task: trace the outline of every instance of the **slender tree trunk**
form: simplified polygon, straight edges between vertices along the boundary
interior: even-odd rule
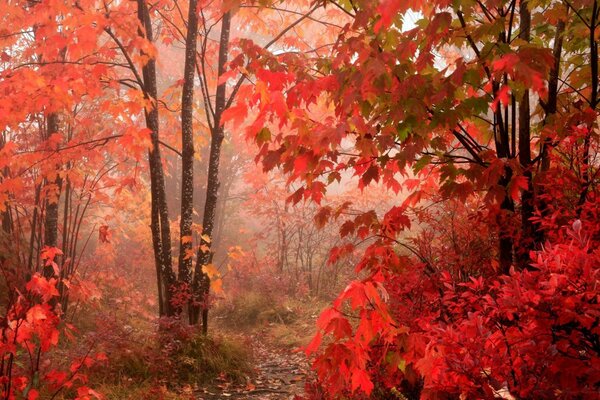
[[[171,302],[172,295],[171,290],[175,281],[175,275],[172,267],[171,254],[171,238],[165,189],[165,181],[159,144],[159,118],[157,102],[158,96],[155,60],[149,59],[142,69],[145,95],[153,104],[151,108],[145,110],[146,124],[151,131],[152,147],[149,152],[149,163],[151,182],[151,228],[156,267],[159,296],[159,311],[160,315],[172,316],[174,312]],[[152,26],[148,9],[145,0],[138,0],[138,18],[145,31],[145,36],[148,41],[153,42]]]
[[[227,249],[222,248],[222,240],[225,222],[227,219],[225,214],[232,184],[234,179],[231,175],[233,168],[228,168],[221,175],[223,187],[220,196],[221,201],[218,202],[215,218],[215,231],[212,242],[213,250],[216,257],[221,252],[225,258],[227,255]]]
[[[522,192],[521,201],[521,225],[520,242],[516,253],[518,265],[521,269],[527,268],[529,264],[529,251],[533,249],[534,239],[534,227],[531,220],[534,210],[534,197],[531,166],[531,153],[530,146],[531,142],[530,125],[530,105],[529,90],[525,90],[519,104],[519,161],[523,170],[524,177],[527,178],[527,188]],[[531,16],[528,7],[528,1],[522,1],[520,5],[520,29],[519,38],[526,42],[530,42],[530,34]]]
[[[504,176],[500,179],[499,185],[505,189],[506,193],[500,207],[500,214],[498,218],[499,235],[498,242],[499,261],[500,269],[504,274],[508,274],[512,265],[513,259],[513,233],[511,227],[511,221],[514,210],[514,203],[506,190],[513,176],[513,170],[506,164],[504,170]],[[511,157],[510,148],[508,126],[502,123],[502,114],[499,107],[497,112],[495,113],[496,147],[498,157],[507,161]]]
[[[545,114],[543,122],[544,127],[548,122],[549,118],[553,117],[557,113],[558,97],[558,87],[560,72],[560,65],[562,53],[563,37],[565,26],[564,20],[560,20],[557,25],[556,30],[553,49],[553,56],[554,62],[549,74],[548,85],[548,100],[544,106]],[[540,172],[537,177],[541,183],[545,183],[545,177],[546,173],[550,168],[550,155],[552,144],[552,137],[545,137],[542,144],[540,158]],[[545,189],[543,184],[537,186],[537,203],[542,216],[547,216],[547,204],[543,196]],[[536,242],[540,244],[544,242],[544,231],[538,228],[535,233]]]
[[[589,103],[592,110],[595,111],[599,101],[598,97],[599,81],[598,54],[598,44],[596,38],[596,33],[598,9],[598,1],[594,0],[591,17],[589,38],[591,79],[590,86],[591,91]],[[591,137],[594,127],[593,121],[588,128],[588,132],[584,140],[582,173],[583,187],[579,197],[577,213],[578,217],[581,215],[582,209],[587,197],[591,183],[590,164],[590,159]]]
[[[194,80],[195,76],[196,54],[198,27],[197,0],[190,0],[189,7],[185,56],[184,79],[181,104],[182,104],[181,116],[182,122],[182,145],[181,206],[180,229],[180,248],[178,270],[180,283],[191,285],[192,255],[193,250],[192,243],[192,228],[194,176],[193,107]]]
[[[33,269],[34,250],[36,241],[36,232],[38,224],[38,213],[40,202],[41,188],[41,184],[37,184],[35,191],[35,197],[34,208],[31,223],[31,228],[29,245],[27,266],[28,266],[27,275],[28,281],[31,276]]]
[[[46,185],[46,192],[45,209],[46,211],[44,225],[44,245],[50,247],[58,247],[58,230],[59,208],[59,202],[62,186],[62,179],[60,175],[59,165],[53,180]],[[46,133],[48,138],[53,134],[59,132],[59,117],[57,113],[53,112],[48,115],[47,120],[47,129]],[[46,266],[44,269],[44,275],[48,278],[54,277],[56,274],[52,266]]]
[[[10,217],[9,206],[9,202],[4,202],[6,203],[2,206],[6,209],[0,214],[2,214],[1,221],[2,231],[7,234],[11,233],[12,226],[12,222]],[[3,132],[0,136],[0,150],[2,150],[6,143],[6,138]],[[5,167],[2,175],[0,175],[0,183],[4,179],[8,177],[9,173],[9,168]]]
[[[211,134],[211,141],[206,199],[203,218],[203,227],[201,239],[201,245],[198,252],[193,284],[194,302],[190,308],[190,324],[198,324],[200,308],[197,303],[202,300],[202,330],[205,335],[208,331],[208,299],[210,288],[210,280],[207,274],[202,271],[202,267],[210,263],[212,258],[211,243],[218,199],[219,181],[219,168],[221,148],[224,136],[224,130],[221,124],[221,117],[225,107],[226,99],[226,86],[224,82],[217,86],[215,104],[214,125]],[[231,12],[223,14],[219,47],[218,70],[218,77],[223,75],[228,56],[231,18]]]

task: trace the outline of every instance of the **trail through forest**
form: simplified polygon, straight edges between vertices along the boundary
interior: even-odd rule
[[[269,341],[265,339],[267,332],[261,331],[248,337],[247,342],[251,345],[255,367],[253,376],[249,377],[249,382],[236,384],[229,382],[225,379],[217,379],[214,384],[202,389],[197,395],[197,400],[208,400],[229,398],[234,399],[294,399],[296,395],[302,394],[304,390],[304,383],[309,372],[309,363],[304,353],[295,349],[291,349],[275,346]]]

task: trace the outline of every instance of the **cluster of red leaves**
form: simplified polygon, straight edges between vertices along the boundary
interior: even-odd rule
[[[368,247],[362,264],[371,272],[367,278],[352,282],[318,321],[319,332],[307,349],[308,353],[316,352],[324,334],[332,339],[317,356],[315,363],[319,383],[311,389],[313,398],[335,398],[345,395],[354,398],[377,397],[391,391],[412,397],[429,398],[452,398],[459,395],[468,398],[494,398],[502,395],[520,398],[597,398],[600,381],[600,309],[597,285],[600,278],[600,254],[597,243],[577,219],[571,227],[562,229],[562,241],[553,244],[547,243],[543,250],[531,254],[531,269],[500,276],[484,269],[477,275],[458,274],[451,270],[438,270],[425,262],[402,260],[394,255],[393,248],[382,243]],[[590,226],[588,232],[594,231],[596,227]]]
[[[23,398],[30,400],[38,399],[42,390],[52,394],[67,389],[73,390],[77,400],[101,399],[101,395],[86,386],[87,377],[81,370],[99,362],[107,361],[105,355],[88,353],[72,361],[66,370],[56,367],[51,367],[49,360],[45,358],[49,351],[58,345],[61,333],[71,336],[72,326],[61,322],[57,304],[59,293],[57,286],[57,279],[45,277],[36,272],[21,290],[13,280],[9,280],[9,304],[0,319],[0,399],[5,400]],[[57,248],[45,248],[42,257],[47,265],[53,264],[55,255],[61,252]]]

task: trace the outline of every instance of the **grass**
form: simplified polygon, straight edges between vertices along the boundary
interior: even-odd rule
[[[190,396],[186,394],[177,394],[167,388],[148,381],[133,385],[131,383],[109,384],[100,385],[95,389],[102,394],[106,400],[137,400],[141,399],[152,400],[189,400]]]
[[[312,339],[315,333],[315,322],[320,313],[330,303],[324,300],[310,299],[300,300],[289,298],[275,300],[271,294],[253,290],[243,293],[228,304],[221,304],[214,314],[219,316],[218,320],[220,327],[226,330],[239,332],[241,330],[248,332],[259,332],[269,338],[267,340],[276,347],[292,349],[306,346]]]
[[[89,375],[93,388],[104,395],[108,399],[122,400],[145,399],[177,400],[190,399],[192,390],[210,383],[217,377],[243,383],[252,372],[251,357],[242,342],[223,337],[206,337],[199,333],[187,331],[190,335],[182,336],[178,333],[166,332],[148,336],[131,342],[124,348],[114,349],[109,356],[109,362],[107,366],[92,368]]]
[[[251,370],[250,356],[241,344],[222,337],[213,338],[196,335],[189,340],[183,343],[173,354],[176,375],[180,382],[193,383],[205,383],[218,376],[223,376],[228,379],[239,382],[245,380]]]
[[[258,291],[248,291],[242,296],[238,296],[229,304],[221,307],[215,312],[227,321],[227,326],[246,329],[271,323],[290,323],[297,318],[297,312],[285,302],[277,301],[270,296]]]

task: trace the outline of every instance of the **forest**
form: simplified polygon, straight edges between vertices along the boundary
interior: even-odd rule
[[[600,399],[600,108],[599,79],[600,3],[593,0],[0,0],[0,400],[173,400],[254,399],[339,400]]]

